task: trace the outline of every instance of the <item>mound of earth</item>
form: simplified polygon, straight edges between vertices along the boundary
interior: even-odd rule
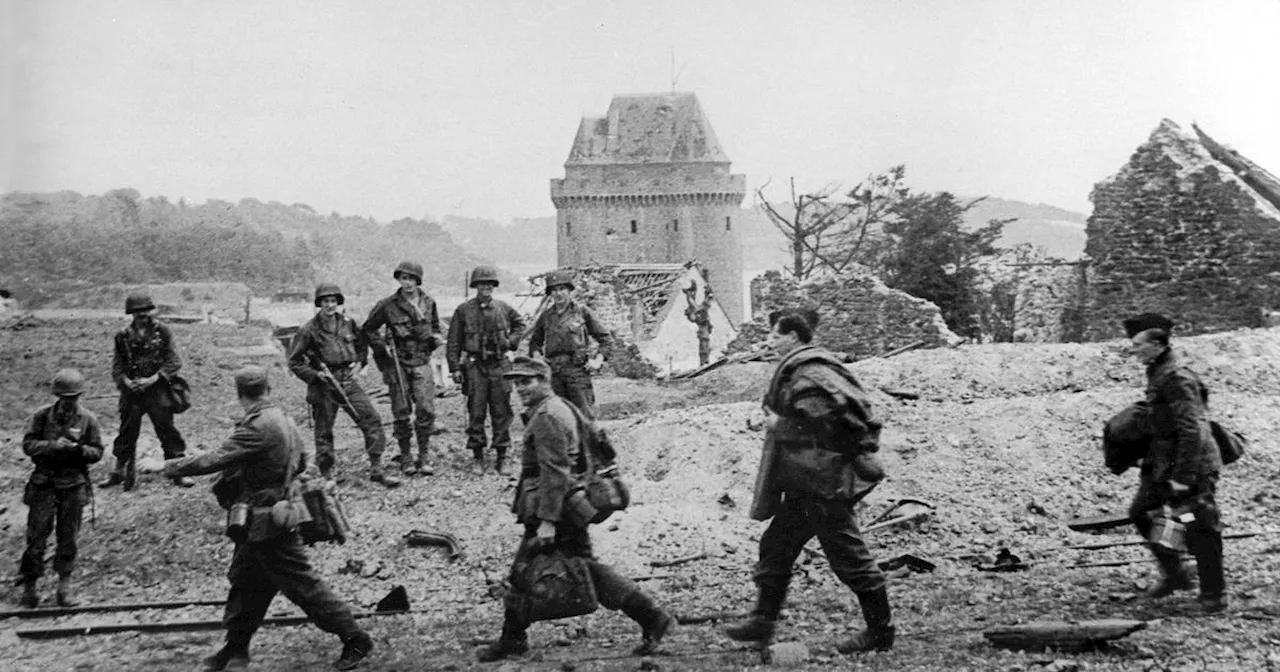
[[[1088,551],[1067,546],[1133,539],[1126,529],[1100,538],[1068,531],[1064,523],[1072,517],[1125,511],[1137,474],[1112,475],[1102,467],[1098,446],[1102,421],[1141,395],[1141,370],[1112,344],[973,346],[919,352],[853,363],[885,424],[881,453],[890,477],[857,507],[864,522],[907,496],[936,506],[929,520],[868,535],[880,560],[908,552],[936,562],[933,574],[894,571],[890,588],[901,638],[892,652],[859,658],[858,667],[875,670],[1033,670],[1055,658],[989,649],[979,631],[990,625],[1048,619],[1135,618],[1161,620],[1105,651],[1074,655],[1055,664],[1096,670],[1267,669],[1280,635],[1274,623],[1280,557],[1275,537],[1259,536],[1226,542],[1232,609],[1211,619],[1185,617],[1191,593],[1156,606],[1130,600],[1153,574],[1139,545]],[[439,398],[438,474],[389,491],[366,482],[360,436],[348,420],[338,423],[340,490],[358,534],[345,545],[312,548],[313,563],[340,594],[366,609],[396,585],[407,586],[415,614],[365,620],[379,646],[368,669],[719,670],[758,666],[759,657],[720,636],[711,616],[745,612],[753,597],[750,574],[763,524],[746,519],[762,436],[754,423],[771,364],[725,366],[696,379],[667,384],[616,379],[596,381],[603,422],[619,446],[635,502],[593,531],[596,553],[645,585],[666,607],[695,621],[670,635],[666,655],[645,663],[624,653],[638,637],[629,620],[604,610],[580,619],[536,625],[531,632],[534,654],[503,666],[477,666],[471,648],[497,633],[502,608],[497,595],[519,532],[508,511],[512,490],[507,478],[468,475],[461,397]],[[134,492],[98,491],[95,524],[85,524],[78,578],[89,603],[222,598],[231,546],[221,534],[223,516],[205,487],[180,490],[151,475]],[[15,320],[0,340],[0,363],[9,374],[0,385],[0,483],[10,495],[0,506],[0,547],[16,568],[27,512],[18,499],[30,468],[19,447],[26,415],[48,399],[46,381],[59,366],[78,366],[91,380],[85,403],[101,417],[108,440],[116,434],[115,397],[109,381],[110,334],[125,323],[120,319]],[[1212,413],[1251,438],[1250,453],[1223,474],[1219,496],[1229,533],[1272,527],[1280,502],[1276,494],[1277,332],[1257,330],[1179,340],[1180,350],[1213,390]],[[215,606],[31,620],[5,619],[0,634],[8,670],[189,668],[219,645],[222,633],[122,634],[41,642],[15,637],[18,628],[177,619],[218,619]],[[227,436],[238,413],[230,374],[247,360],[270,366],[275,395],[309,435],[303,385],[288,374],[266,328],[198,324],[174,326],[196,403],[178,422],[193,450],[211,449]],[[857,601],[832,575],[816,541],[800,557],[780,637],[805,643],[814,654],[800,669],[847,669],[852,661],[834,652],[833,641],[859,624]],[[254,641],[254,670],[318,669],[337,655],[337,641],[312,627],[263,628]],[[448,530],[461,540],[466,555],[452,563],[440,550],[406,546],[402,536],[411,529]],[[973,561],[990,561],[1003,546],[1032,566],[1028,572],[1003,574],[975,571]],[[143,456],[158,462],[159,447],[144,428]],[[272,614],[298,613],[287,600],[277,599]],[[0,598],[15,605],[17,588],[6,588]],[[375,395],[381,386],[373,373],[364,379]],[[918,394],[914,401],[887,394],[885,390]],[[1131,563],[1081,569],[1074,564]],[[112,460],[93,470],[100,480]]]

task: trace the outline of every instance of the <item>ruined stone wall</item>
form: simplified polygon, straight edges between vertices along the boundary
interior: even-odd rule
[[[1116,176],[1096,185],[1091,197],[1095,209],[1087,224],[1088,292],[1084,309],[1084,336],[1088,341],[1122,337],[1120,321],[1133,314],[1150,311],[1167,314],[1179,325],[1177,334],[1193,334],[1259,326],[1261,310],[1280,305],[1280,211],[1257,195],[1226,166],[1211,157],[1198,140],[1184,132],[1166,119]]]
[[[833,350],[847,352],[859,360],[920,341],[931,347],[958,343],[961,339],[947,328],[936,305],[887,286],[870,274],[844,275],[810,279],[800,284],[776,271],[771,271],[751,281],[751,294],[755,315],[751,325],[744,325],[737,340],[730,347],[730,351],[742,350],[768,333],[767,316],[771,310],[804,306],[815,307],[820,315],[815,341]]]
[[[1083,335],[1083,322],[1080,308],[1086,292],[1084,264],[1080,264],[1034,266],[1017,269],[1014,315],[1014,342],[1079,342]]]

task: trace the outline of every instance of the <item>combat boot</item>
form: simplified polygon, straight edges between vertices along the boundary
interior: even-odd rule
[[[495,460],[494,467],[496,473],[502,476],[509,476],[509,470],[507,464],[507,457],[505,453],[497,453]]]
[[[233,641],[229,637],[224,647],[214,654],[205,658],[203,662],[205,671],[219,671],[248,670],[250,662],[249,645],[247,641]]]
[[[419,474],[429,476],[435,474],[430,457],[430,432],[427,432],[425,436],[420,431],[418,439],[418,457],[415,466]]]
[[[501,636],[494,642],[479,649],[477,653],[478,662],[491,662],[525,654],[529,649],[525,630],[519,623],[516,612],[508,607],[504,612],[504,619]]]
[[[893,623],[886,589],[882,587],[878,590],[856,593],[868,628],[851,637],[836,644],[836,650],[843,654],[870,651],[886,651],[892,649],[896,633],[896,628]]]
[[[76,597],[74,593],[70,575],[60,575],[56,591],[56,601],[59,607],[75,607],[80,605],[81,601]]]
[[[636,592],[626,600],[620,611],[642,627],[642,642],[632,650],[634,655],[647,656],[655,653],[658,649],[662,640],[676,623],[676,619],[668,613],[656,606],[651,597],[640,592]]]
[[[398,436],[399,454],[391,458],[393,462],[398,462],[401,473],[407,476],[412,476],[418,473],[418,469],[412,458],[412,451],[411,438],[408,436]]]
[[[369,478],[371,482],[379,483],[388,488],[394,488],[400,485],[401,482],[399,478],[383,469],[380,464],[371,465]]]
[[[351,670],[357,668],[364,659],[368,657],[374,647],[373,639],[365,632],[361,631],[353,635],[342,639],[344,646],[339,659],[334,662],[334,667],[339,670]]]
[[[20,606],[24,608],[33,609],[39,607],[39,596],[37,590],[37,579],[26,579],[23,584],[23,593],[19,601]]]
[[[121,459],[117,459],[116,465],[115,469],[108,474],[107,478],[99,483],[99,487],[104,488],[109,488],[123,483],[125,479],[125,460]]]
[[[1158,600],[1168,597],[1177,591],[1188,590],[1192,587],[1192,582],[1188,573],[1182,564],[1181,556],[1176,552],[1165,549],[1158,550],[1153,547],[1152,552],[1160,569],[1162,576],[1161,580],[1145,592],[1143,597],[1149,600]]]
[[[755,642],[768,642],[773,638],[785,595],[786,587],[759,583],[757,603],[748,618],[726,628],[724,632],[730,638],[736,641]]]
[[[131,456],[125,461],[123,478],[122,483],[122,487],[124,491],[130,491],[135,488],[137,480],[136,456]]]
[[[485,470],[485,462],[482,453],[476,452],[471,465],[471,470],[473,474],[478,476],[483,474]]]

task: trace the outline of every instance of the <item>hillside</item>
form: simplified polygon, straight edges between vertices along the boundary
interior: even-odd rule
[[[459,246],[436,222],[404,218],[388,223],[336,213],[321,215],[305,204],[264,203],[248,197],[235,204],[215,199],[196,205],[159,196],[144,198],[134,189],[115,189],[102,195],[9,193],[0,198],[0,232],[9,243],[0,248],[0,284],[27,305],[40,305],[56,296],[103,284],[154,284],[172,282],[243,282],[261,296],[284,290],[309,292],[317,280],[336,280],[349,295],[380,295],[394,285],[389,276],[397,261],[407,258],[424,264],[426,289],[457,291],[470,268],[490,261]],[[515,284],[517,277],[505,274],[504,279]]]

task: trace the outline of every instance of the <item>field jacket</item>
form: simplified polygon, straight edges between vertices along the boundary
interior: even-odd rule
[[[506,352],[516,350],[523,335],[524,319],[516,310],[505,303],[496,299],[481,304],[477,298],[472,298],[459,306],[450,322],[447,341],[446,358],[450,372],[461,370],[464,354],[474,360],[489,363],[503,360]]]
[[[368,359],[368,343],[355,321],[338,312],[334,317],[326,317],[322,314],[318,314],[300,328],[291,341],[288,361],[289,371],[308,384],[307,402],[315,404],[328,395],[327,384],[322,378],[319,363],[323,362],[331,371],[340,374],[354,364],[365,365]]]
[[[112,379],[122,392],[130,392],[124,382],[126,378],[145,378],[159,373],[165,380],[177,374],[181,367],[181,360],[174,347],[171,331],[166,325],[152,318],[147,321],[141,330],[135,330],[132,324],[117,332],[114,338],[114,353],[112,371]]]
[[[1152,440],[1149,452],[1143,463],[1142,473],[1156,484],[1172,480],[1190,486],[1196,485],[1202,478],[1218,474],[1222,467],[1220,450],[1213,438],[1207,411],[1207,394],[1196,374],[1178,364],[1171,350],[1168,350],[1147,367],[1146,399]]]
[[[393,366],[382,329],[384,325],[389,332],[399,360],[404,367],[426,366],[432,353],[443,341],[436,301],[419,289],[417,305],[405,298],[401,291],[379,301],[370,313],[362,328],[372,349],[379,368],[385,370]]]
[[[69,414],[58,402],[38,409],[31,418],[23,438],[22,450],[36,465],[29,482],[35,486],[52,486],[56,488],[70,488],[88,483],[88,467],[102,458],[104,448],[99,421],[93,413],[81,407]],[[60,436],[76,441],[76,446],[63,448],[57,447],[57,440]]]
[[[521,461],[521,475],[512,509],[521,524],[536,525],[542,521],[559,522],[563,517],[565,499],[580,478],[574,471],[580,448],[577,419],[565,400],[553,394],[548,395],[521,415],[525,425]]]
[[[584,362],[589,343],[587,337],[594,338],[601,347],[603,353],[608,359],[608,350],[612,342],[612,334],[589,308],[571,300],[563,310],[558,309],[553,302],[539,315],[530,336],[529,350],[531,355],[542,353],[548,358],[560,356],[576,357]]]

